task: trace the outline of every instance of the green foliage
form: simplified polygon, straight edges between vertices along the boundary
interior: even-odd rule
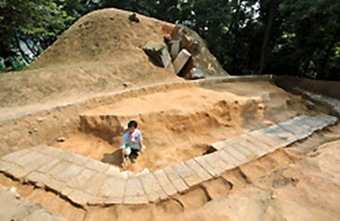
[[[59,34],[73,23],[76,19],[90,11],[102,8],[113,7],[130,10],[171,22],[184,24],[196,30],[207,42],[209,47],[227,71],[232,74],[282,74],[303,75],[316,78],[339,79],[340,65],[340,1],[328,0],[192,0],[29,0],[0,0],[0,57],[6,58],[7,64],[10,57],[19,57],[28,62],[31,61],[19,48],[20,41],[30,40],[40,47],[46,48],[56,39]],[[34,55],[39,55],[39,49]]]
[[[55,40],[57,35],[67,28],[66,23],[72,19],[65,11],[61,10],[59,5],[53,0],[29,0],[31,1],[23,0],[0,0],[0,56],[5,57],[7,61],[11,57],[13,57],[17,60],[26,56],[20,47],[20,41],[28,39],[47,45],[51,44]],[[6,62],[11,64],[11,61]]]

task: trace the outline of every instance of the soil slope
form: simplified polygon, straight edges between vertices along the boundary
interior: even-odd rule
[[[2,74],[0,78],[0,107],[17,106],[47,100],[54,100],[63,97],[78,97],[84,94],[115,89],[123,89],[123,83],[142,85],[157,81],[179,80],[174,73],[173,68],[164,69],[153,65],[141,48],[149,41],[163,41],[163,37],[172,30],[174,25],[139,15],[140,23],[131,23],[128,18],[131,13],[115,9],[106,9],[93,12],[81,18],[73,25],[24,72]]]

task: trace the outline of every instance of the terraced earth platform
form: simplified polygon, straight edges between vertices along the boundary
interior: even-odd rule
[[[167,199],[176,194],[185,192],[197,185],[220,176],[227,171],[271,153],[280,148],[288,146],[296,142],[307,138],[315,132],[337,123],[337,117],[326,115],[310,116],[302,115],[266,128],[249,132],[241,136],[211,144],[216,151],[212,153],[201,156],[151,172],[135,174],[127,171],[122,172],[116,167],[79,155],[59,149],[44,145],[15,152],[0,158],[0,172],[23,183],[31,184],[39,188],[49,189],[76,204],[80,206],[92,205],[137,204],[153,203]]]

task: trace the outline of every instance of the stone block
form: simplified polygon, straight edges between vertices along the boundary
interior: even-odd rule
[[[178,55],[181,49],[181,41],[179,40],[171,40],[169,43],[170,50],[170,54],[173,60],[174,59],[178,56]]]
[[[163,43],[157,42],[153,42],[149,41],[151,42],[147,42],[143,49],[144,51],[149,57],[154,64],[162,67],[166,68],[170,65],[172,60],[169,52],[165,44]]]
[[[231,142],[228,144],[231,149],[228,150],[235,150],[235,151],[240,153],[241,155],[246,157],[247,161],[248,161],[252,160],[256,158],[257,154],[250,150],[249,145],[245,144],[244,140],[238,138],[236,143],[235,141]]]
[[[184,162],[186,165],[196,172],[197,175],[204,181],[206,181],[212,178],[213,178],[209,173],[208,171],[207,171],[201,166],[193,159],[191,159],[189,160]]]
[[[79,190],[74,190],[74,191],[70,193],[67,197],[73,202],[77,204],[85,206],[89,204],[95,198],[94,196],[87,193],[83,191]]]
[[[174,65],[175,71],[177,75],[180,74],[180,73],[185,66],[188,62],[192,56],[190,52],[185,49],[184,49],[180,51],[180,52],[174,61]]]
[[[112,178],[111,176],[106,178],[100,190],[98,195],[108,199],[109,201],[111,198],[111,203],[117,204],[122,203],[123,203],[124,193],[125,193],[126,185],[127,181],[124,179],[113,177]]]
[[[100,161],[89,159],[86,164],[87,165],[84,165],[86,168],[94,170],[100,173],[105,173],[109,169],[110,165],[105,163],[100,162]]]
[[[63,170],[62,170],[54,175],[54,178],[58,180],[62,181],[66,183],[71,179],[75,177],[79,176],[84,169],[84,168],[79,166],[75,164],[70,164],[68,167]]]
[[[211,147],[212,147],[216,150],[220,150],[224,148],[225,146],[226,148],[226,144],[225,141],[218,141],[220,142],[216,142],[212,144],[211,143]]]
[[[140,196],[145,195],[144,189],[143,187],[140,179],[136,177],[129,177],[127,180],[126,185],[125,196]]]
[[[176,188],[169,179],[164,171],[165,170],[158,170],[154,172],[154,175],[158,181],[165,193],[169,196],[175,195],[177,193],[177,189]]]
[[[163,190],[160,184],[156,178],[152,173],[147,173],[149,174],[144,174],[140,176],[139,177],[141,181],[145,192],[150,202],[158,202],[159,200],[163,200],[167,198],[168,196]]]
[[[101,173],[96,173],[95,175],[91,177],[85,185],[83,189],[81,189],[88,193],[94,196],[98,196],[96,195],[101,193],[98,191],[100,191],[104,183],[104,182],[108,176],[108,175]]]
[[[246,156],[242,153],[238,151],[232,146],[231,147],[230,145],[223,149],[223,151],[224,151],[229,155],[230,155],[234,158],[238,160],[240,163],[240,165],[246,162],[248,162],[248,157]]]
[[[22,150],[12,153],[9,154],[4,156],[4,157],[1,158],[2,160],[10,162],[14,162],[21,157],[26,154],[30,153],[30,150],[29,149],[25,149],[23,150]]]
[[[178,175],[176,171],[171,167],[166,167],[164,170],[164,171],[171,182],[176,189],[179,193],[183,192],[189,189],[189,188],[182,178]]]
[[[172,166],[172,167],[177,173],[185,182],[189,187],[195,186],[196,185],[204,181],[196,172],[184,163],[182,162],[181,162]]]
[[[147,204],[148,202],[148,200],[146,196],[145,195],[142,195],[138,196],[126,196],[124,199],[123,204],[132,205]]]
[[[216,173],[215,169],[207,162],[203,156],[198,156],[200,157],[195,157],[194,159],[204,170],[208,172],[211,176],[216,177],[220,174]]]
[[[202,156],[206,159],[204,160],[209,163],[215,174],[219,175],[218,176],[225,172],[225,171],[230,169],[234,167],[233,164],[229,163],[227,163],[220,157],[218,152],[216,152]]]
[[[240,165],[241,162],[233,156],[230,154],[229,154],[222,149],[222,150],[217,151],[221,159],[230,164],[231,164],[235,167],[239,165]]]

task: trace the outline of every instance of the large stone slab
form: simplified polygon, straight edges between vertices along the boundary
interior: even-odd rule
[[[60,171],[54,176],[55,178],[56,179],[66,183],[73,178],[78,177],[85,168],[79,166],[75,164],[71,164],[67,165],[67,168],[61,171]]]
[[[220,176],[227,171],[272,152],[279,148],[284,147],[309,136],[314,132],[337,122],[337,118],[325,115],[317,116],[299,116],[271,127],[253,131],[241,136],[219,142],[212,145],[218,151],[182,162],[151,173],[135,174],[128,171],[120,172],[118,168],[111,166],[107,164],[50,147],[44,146],[24,150],[7,155],[0,159],[0,172],[4,173],[39,187],[47,187],[57,192],[74,203],[81,205],[95,205],[128,204],[144,204],[167,199],[173,195],[187,191],[192,187],[215,177]]]
[[[196,172],[196,173],[202,180],[206,181],[212,178],[213,178],[209,173],[208,171],[207,171],[199,164],[193,159],[191,159],[184,162],[188,167],[189,167]]]
[[[123,203],[126,204],[143,204],[148,203],[148,199],[145,192],[142,184],[139,178],[137,177],[129,177],[126,184],[126,189],[125,191]]]
[[[298,140],[298,138],[293,134],[287,130],[286,130],[278,125],[273,125],[273,126],[263,129],[262,130],[264,134],[275,139],[277,139],[281,140],[282,144],[280,145],[285,146],[294,142]]]
[[[257,153],[252,150],[250,146],[252,146],[240,137],[235,143],[235,139],[233,142],[230,142],[229,146],[233,147],[235,150],[239,152],[243,155],[247,157],[248,161],[250,161],[256,158],[257,158]]]
[[[173,168],[169,166],[164,169],[163,170],[175,188],[176,188],[177,192],[181,193],[187,191],[189,188],[183,179],[184,178],[181,178]]]
[[[176,188],[172,183],[164,171],[164,170],[161,169],[154,172],[154,175],[162,188],[164,191],[168,196],[172,196],[176,194],[178,192]]]
[[[247,135],[244,135],[240,137],[242,140],[243,141],[239,143],[242,145],[242,146],[256,155],[256,157],[260,157],[265,155],[269,152],[267,148],[262,144],[253,139]]]
[[[14,163],[0,160],[0,172],[2,172],[13,177],[18,178],[16,179],[21,179],[25,177],[25,176],[31,172],[30,170],[26,170],[26,169],[21,167]]]
[[[184,49],[180,51],[180,52],[176,58],[173,63],[174,65],[175,71],[177,75],[180,74],[180,73],[185,66],[188,62],[192,56],[190,52],[185,49]]]
[[[144,51],[156,65],[167,68],[171,63],[172,60],[169,52],[165,44],[160,42],[155,42],[149,41],[151,42],[147,42],[143,49]]]
[[[169,42],[170,50],[170,54],[173,59],[175,59],[178,55],[181,49],[181,44],[180,40],[172,40]]]
[[[100,190],[99,195],[105,198],[105,203],[108,204],[121,204],[123,203],[124,195],[125,193],[127,180],[125,179],[110,176],[106,178]]]
[[[222,174],[227,170],[231,169],[235,166],[233,164],[229,162],[225,162],[219,155],[219,152],[215,152],[215,153],[208,154],[203,156],[203,158],[210,166],[210,167],[215,174],[219,176]]]
[[[215,177],[219,176],[218,172],[217,174],[214,167],[212,166],[207,162],[205,157],[201,156],[197,157],[195,157],[194,160],[206,171],[213,177]]]
[[[141,181],[145,192],[149,201],[152,202],[157,202],[161,200],[164,200],[168,198],[168,196],[164,190],[162,188],[160,184],[156,178],[153,173],[148,173],[146,174],[140,175],[139,177]]]
[[[30,153],[31,151],[28,149],[23,149],[25,150],[16,151],[18,152],[11,153],[7,155],[2,158],[3,161],[14,162],[21,157],[26,154]]]
[[[230,145],[221,150],[222,151],[226,152],[226,154],[231,156],[239,161],[241,165],[242,164],[245,163],[249,161],[248,157],[242,153],[238,151],[237,150],[236,148]]]
[[[187,185],[187,186],[191,187],[196,185],[204,181],[197,173],[183,162],[181,162],[172,166],[172,167],[177,173],[185,182]]]
[[[105,174],[101,173],[97,173],[89,179],[86,183],[84,187],[85,188],[82,188],[83,191],[88,193],[94,196],[100,195],[100,190],[104,184],[104,182],[108,176]]]
[[[73,188],[80,189],[84,188],[91,178],[94,177],[97,172],[96,171],[85,168],[83,168],[83,169],[79,174],[75,176],[70,178],[67,182],[66,184],[71,187]]]
[[[240,161],[232,155],[228,153],[222,149],[222,150],[217,151],[220,158],[225,161],[225,162],[234,166],[235,167],[239,166],[242,162]]]

